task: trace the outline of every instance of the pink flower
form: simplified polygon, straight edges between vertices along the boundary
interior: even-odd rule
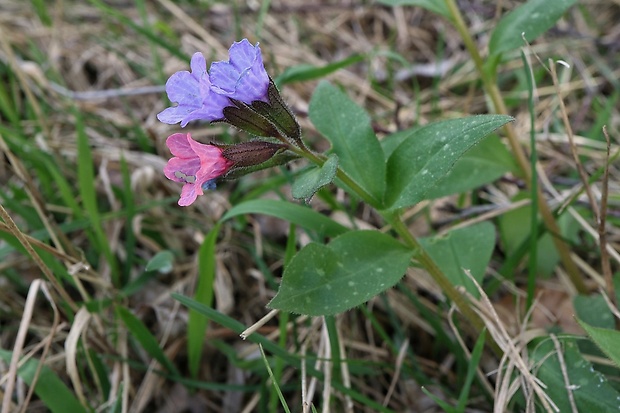
[[[214,145],[202,144],[192,139],[190,134],[176,133],[167,138],[166,144],[174,156],[168,162],[164,169],[164,173],[167,178],[174,181],[184,183],[178,205],[183,206],[191,205],[196,199],[198,195],[203,195],[203,190],[215,189],[215,179],[228,172],[234,163],[223,156],[222,150]]]

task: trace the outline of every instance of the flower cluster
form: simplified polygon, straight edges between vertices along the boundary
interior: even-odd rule
[[[275,157],[288,148],[290,143],[301,145],[299,126],[291,112],[283,102],[273,82],[269,77],[264,67],[260,48],[244,39],[233,44],[229,50],[229,61],[212,62],[209,72],[203,54],[195,52],[190,63],[190,71],[181,71],[172,75],[166,83],[166,90],[169,100],[177,104],[164,110],[157,115],[160,121],[169,124],[179,123],[184,128],[190,121],[225,122],[257,136],[274,138],[283,143],[267,141],[251,141],[235,145],[201,144],[192,139],[190,134],[175,133],[168,138],[166,144],[174,156],[165,167],[164,172],[169,179],[184,184],[179,202],[181,206],[190,205],[206,190],[215,188],[216,179],[240,169],[247,170],[271,160],[274,165]],[[277,159],[289,160],[291,155]]]
[[[188,122],[195,120],[211,121],[224,120],[223,109],[232,105],[230,98],[249,103],[260,100],[268,103],[267,92],[270,81],[263,64],[260,48],[256,46],[252,46],[246,38],[241,41],[233,43],[229,51],[230,57],[229,61],[213,62],[209,73],[206,68],[206,61],[202,53],[198,52],[193,55],[190,65],[191,72],[181,71],[172,75],[166,83],[166,91],[170,100],[178,105],[164,110],[157,116],[160,121],[169,124],[175,124],[180,122],[182,127],[186,126]]]

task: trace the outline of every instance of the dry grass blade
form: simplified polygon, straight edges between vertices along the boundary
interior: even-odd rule
[[[17,374],[19,366],[27,360],[32,354],[27,357],[21,358],[24,347],[26,337],[33,315],[38,293],[42,291],[50,304],[54,314],[53,323],[48,338],[42,341],[43,351],[33,378],[28,392],[19,411],[26,411],[30,399],[34,391],[41,370],[43,366],[59,324],[60,314],[43,280],[35,280],[30,286],[18,332],[16,338],[12,351],[12,357],[6,377],[7,385],[6,383],[5,394],[11,395],[17,380]],[[13,407],[11,397],[3,397],[1,413],[7,413],[11,412]]]
[[[520,376],[516,381],[523,380],[525,384],[538,398],[547,412],[559,412],[558,408],[544,391],[544,384],[536,378],[527,362],[521,354],[527,342],[522,332],[520,337],[512,338],[505,327],[485,292],[471,275],[468,270],[464,270],[469,279],[475,284],[482,298],[477,304],[478,312],[491,336],[504,353],[499,366],[496,391],[494,412],[500,413],[506,411],[508,403],[516,391],[515,382],[511,385],[513,369],[519,370]],[[506,363],[505,372],[503,367]]]
[[[71,380],[78,398],[83,405],[87,405],[87,401],[84,392],[78,366],[78,345],[80,338],[86,334],[91,316],[90,312],[83,306],[75,315],[75,318],[65,342],[65,347],[67,372]]]

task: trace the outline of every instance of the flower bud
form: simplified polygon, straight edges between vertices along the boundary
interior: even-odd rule
[[[286,149],[287,145],[276,143],[256,140],[232,145],[224,145],[213,143],[211,144],[222,148],[222,156],[233,163],[233,168],[244,168],[259,165],[265,163],[278,153]]]

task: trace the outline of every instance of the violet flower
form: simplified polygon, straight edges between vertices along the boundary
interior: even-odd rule
[[[167,178],[176,182],[184,183],[178,205],[183,206],[191,205],[196,199],[198,195],[202,195],[204,190],[215,189],[215,179],[227,173],[234,164],[234,162],[224,157],[222,149],[214,145],[202,144],[192,139],[190,134],[176,133],[167,138],[166,144],[174,156],[168,162],[164,169],[164,173]]]
[[[230,105],[229,99],[212,91],[211,84],[206,68],[206,61],[202,54],[198,52],[192,56],[190,65],[191,73],[187,71],[179,71],[172,75],[166,83],[166,90],[169,100],[179,105],[170,107],[159,113],[157,117],[161,122],[169,124],[181,123],[181,127],[185,127],[191,120],[202,120],[211,121],[223,118],[223,108]]]
[[[254,101],[259,100],[268,102],[267,93],[270,81],[269,77],[264,67],[261,53],[258,43],[254,47],[246,38],[240,41],[233,43],[229,50],[229,60],[212,63],[210,69],[210,76],[213,90],[220,95],[226,96],[243,102],[249,105]]]
[[[206,61],[201,53],[195,53],[190,61],[191,73],[187,71],[181,71],[172,75],[166,83],[166,91],[170,100],[178,105],[166,109],[157,115],[159,120],[168,124],[180,123],[183,128],[192,120],[214,121],[219,120],[224,120],[223,108],[235,105],[230,99],[234,99],[250,105],[257,100],[268,102],[268,89],[270,81],[263,64],[260,47],[251,45],[247,38],[234,43],[229,50],[229,61],[213,62],[209,74],[206,69]]]

